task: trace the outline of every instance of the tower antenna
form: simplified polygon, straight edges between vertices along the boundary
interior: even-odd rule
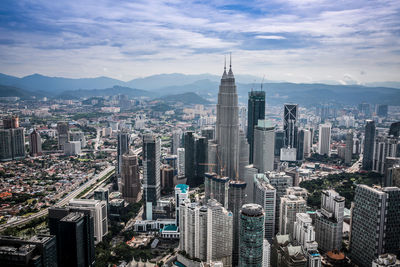
[[[224,55],[224,71],[226,71],[226,55]]]
[[[232,66],[232,53],[230,51],[230,70]]]
[[[261,84],[261,91],[263,91],[263,84],[265,76],[264,74]]]

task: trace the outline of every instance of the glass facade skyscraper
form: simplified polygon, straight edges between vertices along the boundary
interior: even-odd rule
[[[248,116],[247,135],[247,139],[250,147],[249,154],[249,164],[253,164],[254,135],[254,129],[258,122],[258,120],[263,120],[265,117],[265,91],[251,91],[248,95]]]
[[[240,253],[239,260],[239,266],[259,267],[263,266],[263,254],[264,232],[264,213],[263,209],[260,205],[256,204],[244,204],[241,210],[240,219],[240,226],[239,249]]]

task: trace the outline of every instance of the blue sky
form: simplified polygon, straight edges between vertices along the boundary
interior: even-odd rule
[[[347,84],[380,81],[400,81],[400,0],[369,1],[365,0],[302,0],[226,1],[222,0],[208,1],[174,0],[170,1],[74,0],[62,1],[35,0],[2,0],[0,6],[0,72],[12,75],[21,76],[37,73],[51,76],[78,77],[106,76],[124,80],[156,74],[176,72],[190,74],[206,73],[221,74],[224,54],[232,52],[234,73],[254,75],[272,80],[303,82],[333,81]]]

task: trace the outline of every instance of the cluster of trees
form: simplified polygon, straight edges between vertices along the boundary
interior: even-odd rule
[[[323,178],[300,182],[300,187],[307,189],[309,193],[307,204],[311,207],[315,208],[319,208],[321,204],[321,190],[333,189],[345,198],[345,204],[346,208],[350,208],[352,202],[354,198],[355,189],[358,184],[365,184],[369,186],[376,185],[381,185],[382,179],[382,175],[378,173],[370,172],[366,173],[349,173],[331,174]]]

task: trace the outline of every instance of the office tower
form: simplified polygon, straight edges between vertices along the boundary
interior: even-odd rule
[[[177,155],[177,151],[181,146],[181,141],[182,131],[180,129],[172,132],[171,141],[171,154],[173,155]]]
[[[271,247],[271,266],[274,267],[286,266],[287,267],[302,267],[307,266],[308,261],[302,247],[298,245],[293,245],[289,236],[289,235],[278,235],[274,239],[274,241]]]
[[[296,219],[296,213],[302,213],[306,212],[307,204],[305,200],[301,197],[293,195],[287,195],[282,197],[281,196],[280,210],[280,214],[279,221],[280,219],[279,229],[279,233],[284,235],[286,234],[293,235],[293,226]]]
[[[300,161],[304,160],[304,151],[305,137],[305,133],[303,129],[302,129],[298,131],[297,136],[297,140],[296,155],[296,160]]]
[[[384,174],[386,169],[386,164],[387,158],[392,158],[400,156],[400,139],[396,138],[384,136],[379,136],[375,138],[373,148],[373,161],[372,170],[381,174]]]
[[[354,205],[352,212],[351,233],[350,246],[351,258],[354,263],[363,266],[371,266],[372,261],[382,254],[387,253],[392,253],[397,254],[400,246],[400,189],[397,187],[373,188],[366,185],[358,185],[355,190]]]
[[[266,120],[259,120],[257,125],[254,130],[254,159],[253,164],[255,168],[259,169],[259,172],[272,171],[274,168],[274,155],[275,133],[274,131],[275,127],[271,123]]]
[[[244,204],[241,210],[240,217],[240,229],[239,248],[240,252],[239,261],[239,266],[244,266],[263,267],[263,258],[264,236],[264,213],[263,209],[260,205],[256,204]]]
[[[352,160],[353,150],[353,132],[351,131],[346,134],[346,141],[345,158],[345,164],[350,165]]]
[[[267,178],[272,186],[276,189],[276,198],[275,219],[275,232],[276,234],[279,230],[279,226],[280,210],[281,199],[286,193],[286,189],[289,187],[293,186],[293,177],[290,176],[284,173],[272,172],[267,172],[266,174]]]
[[[226,66],[222,76],[219,88],[217,108],[216,131],[216,139],[218,146],[218,154],[221,167],[224,171],[218,170],[218,171],[221,176],[225,176],[236,179],[239,166],[239,116],[238,97],[235,83],[235,79],[232,70],[231,63],[230,65],[229,72],[226,74]]]
[[[57,123],[58,141],[58,149],[60,150],[64,150],[64,144],[70,140],[69,130],[69,126],[68,122],[64,121],[61,121]]]
[[[204,183],[204,175],[207,171],[208,170],[207,166],[208,158],[207,160],[208,154],[208,142],[206,137],[200,137],[200,136],[195,138],[195,179],[192,184],[196,186],[198,186]]]
[[[395,137],[400,137],[400,122],[395,122],[390,125],[389,133],[389,137],[391,135]]]
[[[185,176],[185,149],[183,148],[178,148],[177,151],[178,159],[177,157],[178,173],[178,177],[181,177]]]
[[[312,132],[308,129],[304,129],[304,144],[303,148],[304,152],[304,157],[309,157],[311,155],[312,141]]]
[[[162,165],[160,171],[160,181],[161,191],[164,193],[170,192],[173,190],[174,186],[174,171],[172,167],[168,165]]]
[[[122,154],[121,177],[121,192],[123,197],[126,202],[131,203],[136,203],[139,194],[141,189],[141,186],[139,174],[139,166],[137,156],[132,154]]]
[[[265,120],[265,91],[252,91],[248,93],[248,112],[247,135],[247,139],[250,147],[249,152],[249,164],[253,164],[254,134],[254,129],[257,125],[259,120]]]
[[[86,139],[84,133],[80,131],[76,131],[78,132],[70,132],[70,136],[72,141],[79,141],[81,145],[81,149],[82,148],[86,147]]]
[[[373,162],[374,143],[375,137],[375,130],[376,132],[375,126],[375,122],[372,120],[366,120],[365,133],[364,144],[363,155],[362,168],[367,171],[372,170]]]
[[[0,236],[0,262],[2,267],[27,266],[57,267],[57,245],[55,236],[47,235],[37,235],[28,240],[25,240],[18,237],[10,236]]]
[[[116,174],[119,175],[120,175],[122,167],[122,157],[124,154],[129,152],[130,138],[130,136],[128,132],[123,131],[119,131],[118,134],[117,154],[117,163]]]
[[[64,146],[64,154],[70,156],[75,155],[79,155],[81,152],[81,143],[78,141],[67,141],[69,142],[65,142],[63,146]]]
[[[245,169],[248,164],[249,166],[249,145],[247,140],[243,131],[240,131],[240,137],[239,135],[240,140],[240,144],[239,149],[240,147],[239,164],[239,174],[238,172],[239,177],[238,178],[243,181],[244,181]]]
[[[323,190],[321,194],[321,209],[317,210],[316,213],[315,223],[316,241],[318,242],[320,250],[327,252],[334,250],[341,250],[342,244],[344,207],[345,203],[345,199],[333,190]]]
[[[245,204],[245,193],[246,183],[242,181],[238,180],[231,180],[229,183],[229,187],[228,194],[229,192],[228,203],[228,210],[232,212],[233,216],[233,241],[232,262],[233,266],[237,266],[239,261],[239,235],[240,215],[239,217],[241,207]]]
[[[312,225],[312,220],[309,214],[305,213],[296,213],[296,221],[294,222],[293,237],[294,243],[299,244],[302,248],[306,256],[307,260],[307,266],[312,267],[321,267],[321,256],[318,251],[318,244],[315,240],[315,235],[314,228]]]
[[[195,173],[196,169],[195,168],[195,139],[194,132],[190,131],[186,131],[184,135],[184,139],[185,159],[185,175],[187,179],[187,184],[191,185],[192,187],[195,183]]]
[[[252,203],[254,202],[253,198],[254,198],[253,194],[254,188],[254,181],[255,175],[259,174],[258,173],[258,169],[254,168],[254,166],[253,165],[249,165],[245,167],[244,176],[244,180],[246,183],[245,195],[246,201],[245,203]]]
[[[377,116],[382,117],[387,117],[388,113],[388,105],[378,105],[377,108]]]
[[[40,135],[35,128],[29,136],[30,150],[30,155],[33,156],[38,156],[42,154],[42,144]]]
[[[387,168],[385,173],[385,177],[384,186],[390,187],[391,186],[400,187],[400,158],[393,158],[394,162],[393,163],[389,162],[387,164]],[[387,161],[391,161],[393,159],[388,158]]]
[[[201,136],[202,136],[206,137],[208,141],[214,140],[215,138],[215,131],[214,127],[208,127],[201,129]]]
[[[274,152],[274,156],[279,158],[280,156],[280,152],[283,147],[284,149],[284,144],[285,140],[284,135],[285,137],[285,132],[283,130],[279,129],[275,131],[275,139]]]
[[[159,138],[153,135],[143,135],[143,198],[145,203],[145,207],[144,218],[148,220],[152,220],[152,209],[157,203],[160,197],[160,166],[161,146],[161,142]]]
[[[102,201],[91,199],[73,199],[69,201],[68,208],[73,211],[78,212],[82,212],[86,210],[90,210],[93,214],[94,224],[94,234],[95,242],[97,243],[102,241],[104,236],[108,233],[108,228],[107,205],[107,201]]]
[[[189,186],[185,184],[179,184],[175,186],[175,214],[176,224],[179,228],[180,215],[179,217],[179,208],[182,203],[189,199]]]
[[[276,199],[276,190],[269,182],[265,175],[260,173],[255,175],[254,181],[254,185],[253,196],[254,194],[253,202],[257,204],[261,205],[264,210],[265,214],[265,221],[264,219],[265,225],[264,230],[265,234],[265,238],[271,243],[275,235],[275,221]]]
[[[19,126],[18,119],[17,117],[12,119],[5,119],[6,123],[4,129],[0,129],[0,161],[6,161],[11,160],[20,159],[25,157],[25,147],[24,128],[21,127],[13,128],[15,126]]]
[[[229,212],[219,203],[213,199],[208,201],[204,207],[196,203],[184,202],[180,207],[180,243],[179,248],[187,253],[188,256],[192,258],[197,258],[203,261],[209,262],[212,261],[222,261],[224,266],[232,266],[232,237],[233,217],[231,212]]]
[[[300,197],[301,197],[305,200],[307,200],[308,196],[308,192],[307,189],[296,186],[294,186],[286,189],[286,195],[294,195]]]
[[[228,205],[229,185],[229,180],[231,180],[227,177],[221,177],[215,174],[206,173],[205,176],[205,200],[207,201],[210,199],[214,199],[221,203],[223,207],[228,209]]]
[[[94,198],[95,200],[104,201],[108,204],[109,200],[109,190],[103,187],[99,188],[94,191]]]
[[[285,104],[284,107],[284,146],[288,148],[296,148],[297,146],[297,127],[298,109],[298,105],[296,104]]]
[[[19,117],[17,116],[11,116],[13,117],[4,118],[3,121],[3,125],[4,129],[10,129],[19,128]]]
[[[330,156],[330,152],[331,134],[331,125],[329,124],[323,124],[319,125],[319,136],[318,149],[318,153],[321,155],[325,155]]]
[[[271,249],[271,245],[267,239],[264,239],[263,244],[263,262],[262,266],[265,267],[269,267],[270,265]]]
[[[94,246],[94,217],[93,213],[87,210],[83,212],[72,212],[67,208],[59,208],[51,207],[48,214],[50,235],[56,235],[57,249],[57,253],[58,267],[81,266],[94,266],[95,257]]]

